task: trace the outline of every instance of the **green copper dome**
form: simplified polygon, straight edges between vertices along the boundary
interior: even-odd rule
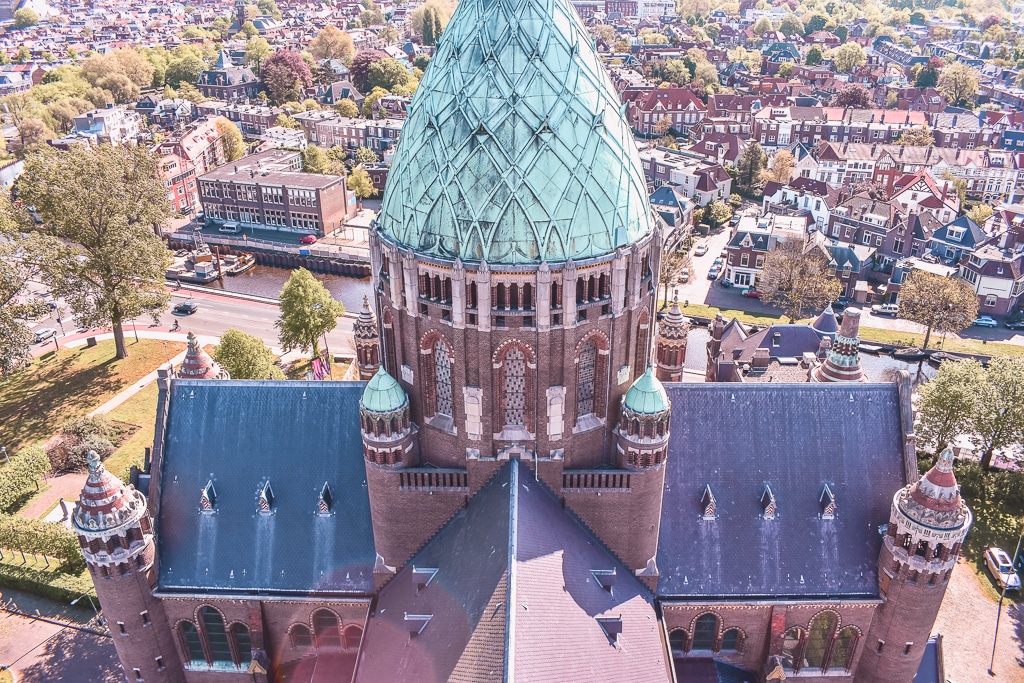
[[[402,409],[408,402],[407,394],[397,381],[381,367],[367,384],[364,390],[360,403],[364,410],[377,413],[390,413]]]
[[[624,407],[636,413],[647,415],[654,415],[670,410],[670,403],[663,384],[655,377],[652,367],[648,367],[647,371],[633,383],[625,395],[623,402]]]
[[[499,264],[523,264],[581,259],[607,254],[652,232],[646,185],[635,146],[618,97],[570,0],[462,0],[447,28],[414,96],[389,177],[378,222],[384,234],[422,254]]]

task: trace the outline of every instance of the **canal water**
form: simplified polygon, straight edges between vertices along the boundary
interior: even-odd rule
[[[271,298],[278,298],[283,287],[294,270],[285,268],[258,265],[246,272],[235,276],[226,276],[220,281],[216,281],[205,286],[209,289],[221,290]],[[342,301],[348,311],[357,313],[361,310],[363,298],[371,293],[371,278],[359,278],[313,272],[314,277],[325,286],[335,299]]]

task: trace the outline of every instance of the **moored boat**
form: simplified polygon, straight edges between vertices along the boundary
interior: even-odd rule
[[[255,257],[251,254],[246,253],[238,256],[226,256],[222,257],[222,270],[225,275],[232,276],[246,272],[256,265]]]

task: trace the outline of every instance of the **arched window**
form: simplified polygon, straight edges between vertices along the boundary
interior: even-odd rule
[[[384,309],[383,316],[385,355],[385,370],[396,378],[401,377],[397,363],[397,354],[395,346],[395,335],[393,323],[393,317],[390,309]]]
[[[648,347],[650,326],[649,315],[646,309],[641,312],[638,323],[638,328],[634,362],[634,376],[638,377],[646,371],[649,361],[650,356]]]
[[[453,415],[452,408],[451,359],[444,341],[438,339],[434,346],[434,364],[436,395],[436,412],[450,417]]]
[[[669,635],[670,648],[673,656],[676,657],[683,655],[687,651],[688,641],[688,634],[682,629],[672,631]]]
[[[742,635],[739,629],[727,629],[723,634],[720,649],[721,651],[730,652],[739,651],[742,646]]]
[[[345,649],[350,650],[357,650],[360,644],[363,632],[362,628],[356,625],[349,625],[344,630]]]
[[[329,647],[341,647],[340,631],[337,617],[334,613],[328,610],[320,610],[314,613],[313,618],[314,631],[316,636],[316,643],[318,648]]]
[[[591,338],[584,343],[580,351],[578,360],[577,395],[577,417],[594,414],[595,376],[597,356],[597,349],[595,341]]]
[[[522,349],[513,346],[506,353],[503,360],[504,390],[504,426],[525,426],[526,396],[525,376],[526,372],[526,359]]]
[[[849,671],[853,662],[853,657],[859,637],[859,631],[854,627],[846,627],[839,632],[836,638],[832,654],[829,665],[829,670],[844,670]]]
[[[200,615],[213,664],[222,663],[234,663],[223,619],[220,613],[212,607],[205,606],[200,609]]]
[[[309,629],[303,625],[294,625],[289,632],[292,648],[307,648],[312,646],[312,637]]]
[[[195,625],[191,622],[185,622],[180,623],[180,631],[185,651],[192,665],[206,665],[206,658],[202,646],[199,633]]]
[[[719,621],[717,615],[708,613],[698,617],[694,626],[694,630],[692,646],[691,650],[710,650],[714,649],[719,629]]]
[[[797,626],[786,631],[784,635],[782,655],[783,666],[787,669],[797,672],[807,665],[803,658],[802,652],[803,648],[803,631]]]
[[[818,614],[811,622],[809,632],[805,658],[807,662],[807,666],[813,668],[824,668],[826,663],[838,619],[836,613],[826,611]]]
[[[247,666],[251,660],[251,642],[249,630],[244,624],[236,623],[231,626],[230,631],[231,636],[237,657],[236,664],[240,666]]]

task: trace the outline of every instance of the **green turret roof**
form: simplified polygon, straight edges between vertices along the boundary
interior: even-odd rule
[[[577,260],[607,254],[652,232],[645,178],[619,99],[570,0],[462,0],[445,31],[414,96],[391,171],[378,221],[383,233],[423,254],[496,264],[523,264]]]
[[[371,412],[382,413],[390,413],[402,409],[408,402],[408,396],[396,379],[395,379],[381,367],[367,384],[365,388],[360,402],[363,409]]]
[[[652,415],[664,412],[670,409],[670,403],[665,389],[661,382],[655,377],[652,367],[648,367],[647,371],[632,384],[624,398],[624,407],[636,413],[647,415]]]

